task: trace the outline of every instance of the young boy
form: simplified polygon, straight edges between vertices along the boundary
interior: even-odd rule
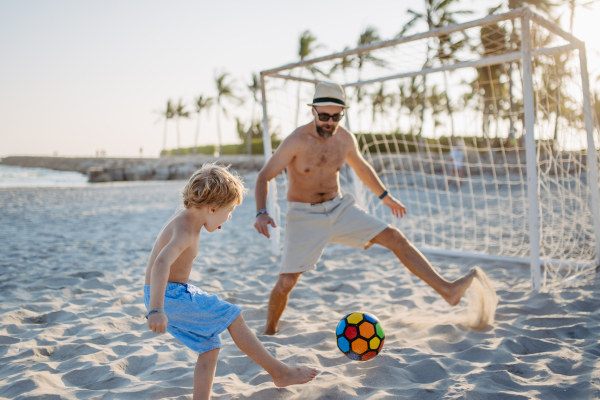
[[[198,253],[200,232],[203,226],[208,232],[213,232],[229,219],[236,206],[241,204],[245,190],[239,177],[232,174],[224,167],[213,164],[206,164],[194,174],[182,191],[184,208],[176,212],[167,222],[160,232],[156,240],[147,265],[144,290],[144,299],[148,314],[148,327],[157,334],[168,332],[189,348],[199,353],[194,373],[194,399],[209,399],[221,342],[218,335],[227,328],[235,344],[254,361],[269,373],[276,386],[280,387],[308,382],[318,374],[315,369],[304,367],[291,367],[277,360],[268,352],[243,320],[240,307],[220,300],[215,295],[211,295],[188,283],[193,261]]]

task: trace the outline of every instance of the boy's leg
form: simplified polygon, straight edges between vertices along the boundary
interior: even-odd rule
[[[295,286],[301,273],[283,273],[285,274],[280,274],[277,282],[271,293],[268,306],[268,310],[267,321],[264,333],[265,335],[272,335],[278,332],[278,323],[286,307],[290,292]]]
[[[418,249],[416,249],[400,231],[395,228],[389,227],[370,241],[381,245],[393,251],[402,263],[415,275],[424,281],[435,290],[451,305],[456,305],[477,274],[476,269],[472,269],[469,273],[457,280],[452,282],[445,279],[438,273]]]
[[[220,349],[217,348],[201,354],[199,354],[196,366],[194,372],[194,383],[193,400],[206,400],[210,399],[213,381],[215,374],[218,356]]]
[[[312,368],[304,367],[292,367],[287,365],[273,357],[266,349],[246,324],[241,314],[229,325],[228,329],[235,344],[246,354],[269,373],[277,387],[282,387],[294,384],[300,384],[305,383],[311,380],[317,375],[318,371]]]

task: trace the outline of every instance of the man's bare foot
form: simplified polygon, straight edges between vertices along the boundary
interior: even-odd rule
[[[474,278],[478,275],[479,267],[474,267],[466,275],[451,283],[451,287],[447,295],[442,295],[447,302],[452,306],[457,305],[467,289],[471,284]]]
[[[276,374],[272,374],[271,376],[275,385],[278,387],[283,387],[296,384],[303,384],[309,382],[317,376],[318,372],[316,369],[307,367],[295,367],[286,365],[282,363],[282,369]]]
[[[265,327],[265,329],[262,334],[265,335],[273,335],[277,333],[278,331],[278,329],[276,328],[272,329],[267,327]]]

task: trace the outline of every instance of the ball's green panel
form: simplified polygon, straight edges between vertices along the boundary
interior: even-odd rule
[[[384,331],[382,325],[378,322],[376,325],[376,330],[377,334],[380,338],[384,338],[385,336]]]

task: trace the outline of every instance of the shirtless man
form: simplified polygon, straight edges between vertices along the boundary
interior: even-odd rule
[[[448,281],[438,274],[427,260],[407,239],[397,228],[390,226],[359,208],[352,194],[340,195],[339,172],[345,161],[353,169],[364,184],[377,195],[396,217],[403,217],[407,210],[402,203],[389,194],[371,166],[366,162],[360,153],[354,135],[339,125],[343,112],[347,107],[342,86],[331,83],[319,83],[311,106],[314,121],[298,128],[284,140],[268,162],[259,173],[256,182],[255,195],[257,206],[257,217],[254,225],[259,233],[269,237],[268,225],[275,227],[275,223],[266,210],[268,182],[287,168],[289,181],[287,196],[288,204],[282,265],[279,278],[270,296],[265,334],[272,335],[278,331],[278,324],[287,304],[289,295],[302,273],[315,268],[327,243],[332,242],[365,249],[375,244],[379,244],[391,250],[410,271],[428,284],[451,305],[457,304],[478,272],[475,268],[457,281]]]

